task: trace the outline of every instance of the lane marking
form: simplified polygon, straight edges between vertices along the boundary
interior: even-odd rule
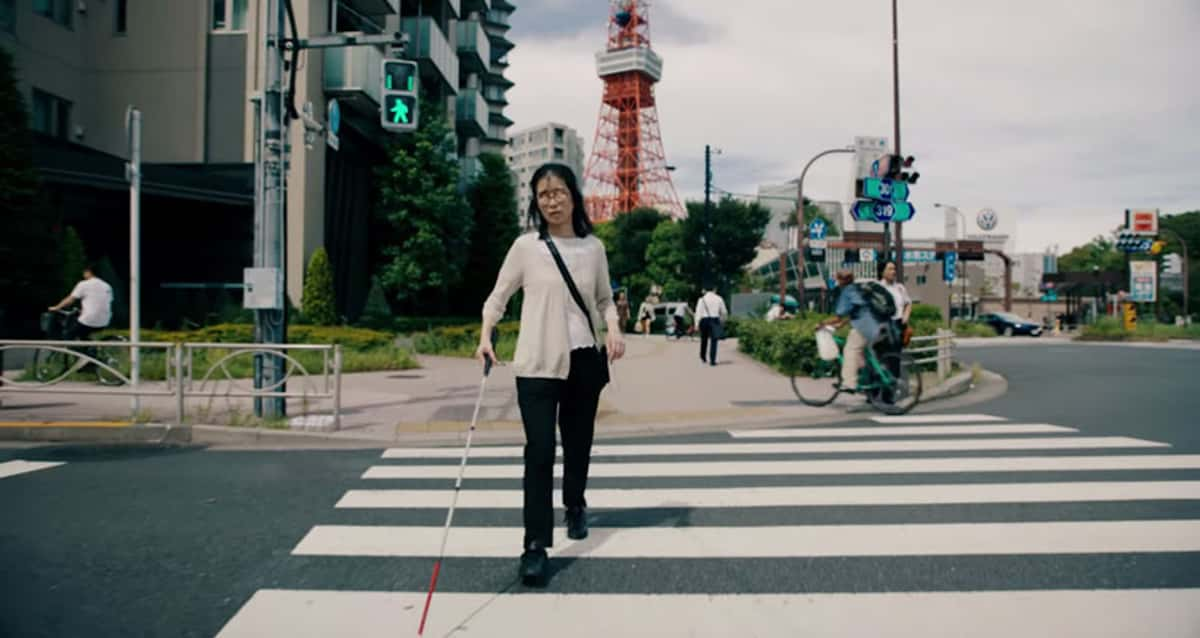
[[[466,593],[438,592],[425,630],[429,636],[529,636],[531,618],[537,618],[539,626],[570,628],[569,634],[578,638],[611,638],[615,636],[654,636],[660,638],[726,638],[730,636],[756,636],[762,638],[792,638],[796,636],[904,636],[1000,638],[1059,638],[1063,636],[1155,636],[1161,638],[1194,638],[1200,623],[1200,589],[1126,589],[1118,590],[1028,590],[964,592],[919,592],[812,594],[582,594]],[[334,591],[259,589],[218,634],[218,638],[259,638],[263,636],[388,638],[415,634],[424,603],[425,592]]]
[[[1200,455],[1113,455],[1104,456],[965,457],[916,459],[745,461],[591,463],[589,469],[589,478],[726,477],[732,476],[797,475],[872,475],[942,473],[980,473],[1086,471],[1187,470],[1200,469]],[[379,465],[368,468],[360,478],[367,479],[455,479],[460,465]],[[463,475],[467,479],[520,479],[523,475],[523,464],[468,464]],[[562,477],[562,466],[560,462],[554,467],[555,477]]]
[[[0,462],[0,478],[5,478],[22,474],[64,465],[66,463],[60,462],[42,462],[19,460],[4,462]]]
[[[782,454],[860,452],[962,451],[1007,450],[1092,449],[1170,447],[1167,443],[1117,436],[1095,437],[1053,437],[998,439],[900,440],[886,441],[733,443],[614,445],[599,445],[594,447],[592,456],[667,456],[729,454]],[[435,448],[392,448],[385,451],[382,458],[401,459],[461,458],[462,448],[439,447]],[[523,446],[495,446],[491,447],[472,447],[471,458],[523,458]]]
[[[1005,418],[982,414],[967,414],[963,415],[953,414],[924,414],[922,415],[880,416],[872,417],[873,421],[885,424],[943,423],[976,423],[1005,421]]]
[[[914,426],[823,428],[735,430],[727,431],[735,439],[801,438],[899,436],[938,436],[942,435],[1062,433],[1079,432],[1074,428],[1045,424],[1003,424],[999,425],[948,425]]]
[[[593,509],[777,507],[999,503],[1104,502],[1154,500],[1200,500],[1200,481],[1136,481],[1132,482],[1058,482],[1036,483],[825,486],[711,488],[687,489],[591,489],[587,491],[588,504]],[[455,490],[381,490],[348,490],[337,504],[337,508],[403,509],[446,507]],[[460,492],[457,503],[458,508],[520,509],[523,505],[523,492],[519,489],[466,490]],[[561,492],[556,492],[553,502],[561,502]]]
[[[643,558],[712,558],[1057,554],[1080,554],[1200,551],[1200,520],[1158,520],[1146,521],[845,525],[734,527],[591,527],[588,539],[572,542],[559,531],[551,556],[630,559]],[[355,526],[315,525],[292,551],[292,555],[402,557],[437,557],[444,526]],[[513,558],[520,552],[523,527],[453,527],[446,547],[447,556]]]

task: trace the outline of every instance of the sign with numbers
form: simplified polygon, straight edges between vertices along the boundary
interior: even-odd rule
[[[1157,262],[1148,260],[1130,262],[1130,301],[1138,303],[1151,303],[1156,301],[1157,279]]]

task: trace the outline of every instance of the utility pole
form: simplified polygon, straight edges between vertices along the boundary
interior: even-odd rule
[[[710,282],[710,263],[711,239],[710,234],[711,212],[711,195],[713,175],[711,165],[712,150],[710,145],[705,144],[705,195],[703,229],[702,237],[704,241],[702,287],[715,286],[715,282]]]
[[[892,0],[893,52],[894,119],[894,152],[895,156],[901,156],[900,113],[898,58],[898,31],[897,0]],[[895,257],[894,261],[897,272],[897,281],[903,283],[904,277],[902,223],[897,221],[895,230],[896,240]],[[888,227],[885,222],[884,229],[885,257],[888,246]]]
[[[130,382],[134,393],[138,390],[140,371],[140,349],[136,346],[140,341],[140,205],[141,183],[141,148],[142,114],[136,107],[129,106],[126,113],[126,126],[130,157],[127,167],[127,175],[130,185],[130,315],[130,340],[134,345],[130,350],[131,364]],[[140,400],[138,394],[131,396],[131,406],[135,419],[140,408]]]

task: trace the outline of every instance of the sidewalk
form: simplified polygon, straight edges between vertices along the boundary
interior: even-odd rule
[[[716,367],[700,363],[697,340],[668,341],[662,336],[628,335],[626,357],[612,365],[612,382],[603,392],[597,419],[597,437],[604,437],[708,431],[730,427],[758,427],[802,423],[823,423],[861,417],[847,414],[847,407],[863,402],[860,397],[846,396],[824,409],[801,405],[793,393],[788,378],[737,352],[736,340],[722,341]],[[328,441],[454,443],[464,439],[480,387],[481,367],[475,360],[421,356],[421,369],[344,375],[342,382],[342,426],[339,432],[322,432],[320,438]],[[0,422],[119,420],[130,417],[130,398],[110,396],[4,394]],[[317,433],[241,427],[207,427],[211,424],[245,423],[251,411],[251,399],[189,399],[186,414],[195,425],[193,439],[204,442],[229,443],[246,440],[313,438]],[[512,367],[501,364],[489,376],[474,441],[519,441],[523,438]],[[176,410],[170,397],[143,399],[141,419],[160,423],[172,421]],[[289,414],[329,414],[330,402],[289,401]]]

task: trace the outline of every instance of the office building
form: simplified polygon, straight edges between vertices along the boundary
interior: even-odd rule
[[[516,182],[518,198],[518,210],[523,220],[532,196],[528,182],[538,167],[547,162],[557,162],[569,166],[582,186],[584,163],[583,138],[572,128],[562,124],[550,122],[512,133],[506,153],[508,164]]]

